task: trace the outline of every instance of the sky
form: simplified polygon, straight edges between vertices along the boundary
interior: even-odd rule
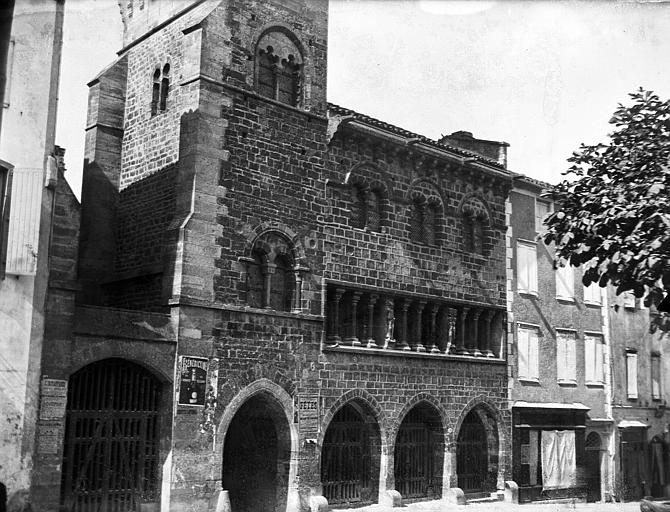
[[[566,159],[582,144],[605,142],[612,126],[607,123],[619,103],[629,103],[628,94],[641,87],[657,92],[664,100],[670,98],[670,2],[521,1],[507,0],[487,1],[425,0],[383,1],[331,0],[329,10],[328,101],[435,139],[458,130],[471,131],[475,137],[508,142],[508,169],[556,184],[568,165]],[[67,180],[80,196],[88,81],[113,60],[121,46],[122,28],[117,0],[66,0],[66,7],[56,143],[66,149]]]

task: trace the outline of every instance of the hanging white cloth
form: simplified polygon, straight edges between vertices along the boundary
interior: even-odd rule
[[[541,439],[542,449],[542,471],[543,489],[569,488],[575,485],[576,477],[575,442],[575,433],[573,430],[559,431],[555,430],[551,431],[543,430]]]

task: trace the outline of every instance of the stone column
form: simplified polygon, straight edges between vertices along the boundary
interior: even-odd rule
[[[418,301],[416,309],[416,326],[414,335],[416,342],[413,347],[415,351],[420,352],[426,352],[426,349],[422,342],[423,327],[422,322],[422,317],[423,311],[426,305],[426,301]]]
[[[465,334],[467,316],[470,308],[465,306],[460,308],[458,321],[460,329],[457,341],[457,345],[455,349],[455,353],[459,355],[466,355],[469,353],[465,347],[465,343],[466,333]]]
[[[389,348],[389,346],[394,349],[395,342],[395,324],[396,320],[394,314],[394,302],[392,298],[388,297],[385,300],[384,306],[386,329],[384,344],[383,348]]]
[[[361,296],[361,292],[353,292],[351,299],[351,316],[350,335],[344,341],[351,343],[352,346],[360,346],[361,343],[357,336],[357,307]]]
[[[295,286],[292,303],[292,313],[298,313],[302,312],[302,305],[301,301],[302,297],[302,286],[303,278],[301,269],[294,269],[295,281]]]
[[[432,354],[440,353],[440,350],[437,345],[438,343],[438,335],[437,316],[439,309],[439,305],[435,303],[430,303],[430,321],[429,344],[428,351]]]
[[[482,353],[480,349],[480,342],[481,342],[479,334],[479,318],[483,311],[481,308],[475,308],[472,313],[473,319],[472,326],[473,324],[473,329],[470,353],[475,356],[482,356]]]
[[[374,330],[374,309],[378,296],[375,294],[368,294],[368,327],[367,338],[368,336],[366,347],[369,348],[379,348],[374,338],[375,333]]]
[[[263,266],[262,271],[264,278],[263,308],[270,308],[271,286],[271,282],[272,276],[275,272],[276,268],[276,265],[272,263],[268,263]]]
[[[410,303],[408,299],[399,299],[401,308],[401,314],[399,330],[399,344],[396,348],[407,351],[411,350],[411,348],[407,342],[407,312],[409,308]]]
[[[456,328],[457,316],[458,312],[456,308],[448,307],[446,316],[447,328],[447,333],[448,343],[445,347],[445,352],[450,352],[453,348],[456,343]]]
[[[486,310],[484,313],[485,327],[483,349],[483,355],[486,357],[495,357],[495,355],[491,349],[492,341],[491,337],[492,335],[492,327],[491,323],[496,313],[492,310]]]
[[[339,330],[340,326],[339,317],[340,302],[345,290],[341,288],[336,288],[332,295],[333,299],[330,303],[331,314],[330,315],[330,334],[327,340],[332,343],[338,343],[341,339],[339,335]]]

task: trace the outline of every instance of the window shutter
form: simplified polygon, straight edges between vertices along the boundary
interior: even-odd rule
[[[625,308],[631,309],[635,309],[635,303],[636,301],[634,293],[631,291],[627,291],[623,293],[623,304]]]
[[[538,379],[539,377],[539,343],[537,330],[533,330],[529,331],[529,349],[528,353],[529,363],[529,373],[531,378]]]
[[[630,352],[626,354],[627,368],[627,397],[630,399],[638,399],[637,378],[637,354]]]
[[[599,338],[595,338],[595,369],[594,373],[595,377],[595,381],[600,383],[604,383],[603,353],[603,345],[602,338],[598,337]]]
[[[523,292],[537,293],[537,268],[536,247],[521,243],[517,243],[517,290]]]
[[[661,399],[661,389],[660,372],[661,368],[660,363],[660,355],[652,355],[652,366],[651,370],[652,386],[652,399]]]
[[[529,377],[529,367],[528,363],[529,345],[529,330],[522,328],[518,328],[517,335],[518,369],[518,377],[520,378]]]
[[[587,383],[596,381],[597,360],[596,353],[596,341],[594,337],[586,335],[585,338],[585,379]]]
[[[557,380],[562,381],[567,379],[566,363],[567,359],[567,350],[565,337],[561,333],[557,333],[556,339],[557,341],[557,354],[556,358],[557,366]]]
[[[0,162],[0,279],[4,279],[5,275],[7,256],[10,212],[11,204],[12,183],[13,171],[11,167],[4,167]]]
[[[538,292],[537,264],[536,248],[528,246],[527,251],[527,260],[529,271],[528,275],[529,285],[529,291],[534,293]]]
[[[576,381],[576,337],[574,333],[570,333],[567,338],[567,359],[566,363],[567,369],[567,376],[568,380],[572,381]]]
[[[574,274],[573,267],[568,264],[564,267],[558,267],[555,274],[556,280],[556,296],[560,298],[571,299],[574,297]]]
[[[601,289],[597,283],[593,283],[587,287],[584,287],[584,301],[590,303],[601,304]]]

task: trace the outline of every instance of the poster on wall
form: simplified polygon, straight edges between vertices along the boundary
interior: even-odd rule
[[[207,373],[209,362],[207,358],[180,356],[179,360],[180,377],[179,394],[178,405],[204,406],[207,388]]]

